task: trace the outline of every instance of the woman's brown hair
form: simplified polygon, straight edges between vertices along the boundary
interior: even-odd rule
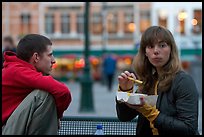
[[[158,90],[162,92],[166,91],[170,88],[172,81],[175,76],[177,72],[181,70],[181,65],[176,44],[172,34],[171,33],[168,29],[158,26],[151,26],[144,32],[142,36],[139,50],[133,61],[133,67],[138,78],[144,82],[142,89],[143,92],[149,94],[153,94],[154,92],[154,86],[156,81],[159,80]],[[158,41],[158,40],[162,40],[162,41],[166,42],[171,49],[170,56],[168,62],[164,65],[162,70],[160,76],[156,73],[156,68],[151,64],[146,56],[145,57],[146,48],[148,45],[152,45],[159,42]]]

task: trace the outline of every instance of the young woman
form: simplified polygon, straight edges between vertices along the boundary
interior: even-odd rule
[[[118,118],[122,121],[130,121],[138,115],[137,129],[136,134],[139,135],[161,135],[165,134],[170,135],[176,134],[174,135],[184,134],[189,135],[198,134],[198,93],[194,82],[191,76],[182,70],[181,65],[179,58],[178,52],[174,38],[170,31],[165,28],[158,26],[152,26],[145,31],[142,36],[140,48],[138,53],[135,57],[133,62],[133,66],[135,71],[136,77],[134,74],[127,71],[123,72],[118,78],[119,84],[119,91],[128,92],[133,92],[133,82],[126,77],[131,77],[143,81],[143,85],[139,85],[138,92],[150,95],[159,95],[155,106],[151,106],[141,99],[142,105],[131,105],[127,103],[121,103],[116,100],[116,106],[117,114]]]

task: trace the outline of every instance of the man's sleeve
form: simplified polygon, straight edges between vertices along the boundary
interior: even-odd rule
[[[56,80],[51,76],[43,76],[42,73],[38,72],[37,72],[34,70],[29,70],[24,69],[20,70],[24,73],[16,73],[14,77],[15,81],[16,82],[12,84],[16,87],[22,87],[33,89],[38,89],[46,91],[53,95],[54,99],[55,99],[58,112],[58,118],[60,118],[63,116],[63,112],[67,109],[71,101],[71,94],[67,86],[63,83],[59,82]]]

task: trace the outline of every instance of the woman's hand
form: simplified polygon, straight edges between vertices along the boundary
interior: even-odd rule
[[[120,73],[122,74],[118,76],[119,85],[122,91],[123,90],[128,90],[132,88],[134,84],[135,83],[127,78],[127,77],[131,77],[135,79],[136,79],[136,76],[134,74],[127,71],[126,71],[122,73]]]
[[[141,105],[134,105],[126,103],[125,104],[129,107],[133,109],[134,109],[139,112],[151,122],[153,122],[159,114],[161,112],[155,107],[157,106],[152,106],[148,104],[145,103],[144,98],[145,97],[140,97]]]

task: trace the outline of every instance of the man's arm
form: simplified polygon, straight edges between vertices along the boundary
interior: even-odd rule
[[[11,86],[20,87],[24,86],[23,87],[25,88],[38,89],[46,91],[53,95],[54,98],[56,102],[57,111],[58,115],[58,118],[60,118],[63,116],[63,112],[67,109],[71,101],[71,94],[68,88],[65,84],[58,81],[53,78],[54,77],[48,76],[43,76],[42,73],[38,72],[37,72],[34,70],[21,68],[23,69],[16,71],[15,75],[14,76],[15,82],[11,83],[14,84]]]

